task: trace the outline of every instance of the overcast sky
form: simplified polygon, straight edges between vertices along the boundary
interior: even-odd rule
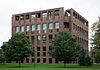
[[[74,9],[89,21],[89,25],[91,26],[93,22],[97,21],[98,19],[99,14],[100,16],[100,0],[1,0],[0,3],[0,47],[4,41],[8,41],[11,37],[11,18],[13,14],[21,13],[25,12],[29,12],[41,10],[47,9],[60,7],[64,7],[64,9],[68,9],[72,8]]]

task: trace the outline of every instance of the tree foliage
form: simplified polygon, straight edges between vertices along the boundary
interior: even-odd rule
[[[0,63],[4,63],[5,62],[5,58],[4,53],[2,49],[0,49]]]
[[[95,61],[96,63],[100,63],[100,49],[96,49],[94,55]]]
[[[76,43],[75,35],[74,37],[71,33],[64,31],[60,31],[57,35],[57,36],[53,38],[52,44],[51,48],[53,49],[49,51],[49,54],[53,57],[59,61],[64,61],[64,65],[66,65],[66,63],[70,63],[72,61],[76,60],[79,54],[80,47],[79,47]]]
[[[79,55],[78,62],[80,66],[91,66],[92,64],[91,58],[90,57],[83,48],[82,48]]]
[[[24,33],[17,33],[15,34],[14,34],[8,42],[8,47],[6,47],[5,52],[5,54],[6,58],[7,58],[12,61],[18,60],[19,65],[20,67],[21,60],[23,60],[27,57],[31,55],[29,54],[33,54],[33,49],[31,44],[27,38]]]
[[[100,21],[99,21],[95,23],[94,23],[92,27],[92,30],[93,34],[91,39],[92,41],[92,43],[91,43],[93,47],[94,48],[92,52],[94,52],[91,54],[95,56],[93,56],[95,60],[93,60],[97,63],[100,63],[100,54],[99,56],[100,52]]]

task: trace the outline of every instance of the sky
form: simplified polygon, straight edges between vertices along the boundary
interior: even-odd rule
[[[11,18],[13,14],[23,13],[25,12],[29,12],[41,10],[49,9],[53,8],[64,7],[65,10],[68,9],[72,8],[82,15],[84,17],[89,21],[89,28],[91,27],[94,22],[98,21],[98,17],[100,16],[100,0],[1,0],[0,3],[0,45],[1,47],[2,43],[8,41],[11,37],[11,25],[12,21],[11,23],[12,19]]]

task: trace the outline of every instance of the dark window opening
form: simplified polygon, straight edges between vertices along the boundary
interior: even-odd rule
[[[49,46],[49,50],[52,50],[52,48],[53,47]]]
[[[21,60],[21,63],[23,63],[23,60]]]
[[[39,57],[40,56],[40,52],[37,52],[37,56]]]
[[[31,36],[31,42],[33,43],[35,39],[35,37],[33,36]]]
[[[29,63],[29,59],[27,57],[26,62]]]
[[[32,63],[34,63],[34,58],[32,58]]]
[[[49,58],[49,63],[52,63],[52,58]]]
[[[15,16],[15,20],[19,20],[19,16]]]
[[[37,58],[37,63],[40,63],[40,58]]]
[[[27,14],[26,17],[26,19],[29,19],[29,14]]]
[[[37,18],[40,18],[41,17],[41,13],[37,13]]]
[[[46,58],[43,58],[43,63],[46,63]]]
[[[53,37],[53,35],[49,35],[49,39],[50,41]]]
[[[57,29],[57,32],[59,32],[59,29]]]
[[[46,51],[46,47],[44,45],[43,50],[44,51]]]
[[[58,61],[59,60],[55,59],[55,63],[58,63]]]
[[[69,23],[68,22],[64,22],[64,28],[69,28]]]
[[[43,52],[43,56],[46,56],[46,52]]]
[[[37,51],[40,51],[40,47],[37,47]]]

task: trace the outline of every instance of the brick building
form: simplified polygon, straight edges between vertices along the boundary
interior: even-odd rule
[[[12,15],[12,36],[14,33],[21,32],[25,32],[27,36],[32,43],[33,45],[34,50],[35,48],[35,52],[34,56],[31,56],[23,61],[21,62],[24,63],[57,63],[57,61],[53,58],[50,57],[48,53],[48,50],[50,50],[50,46],[52,38],[55,36],[56,36],[57,32],[59,32],[59,30],[64,29],[71,32],[71,33],[77,37],[77,43],[81,44],[84,48],[85,49],[88,51],[88,21],[73,9],[72,8],[64,11],[64,8],[62,7],[58,8],[43,10],[31,12],[23,13]]]

